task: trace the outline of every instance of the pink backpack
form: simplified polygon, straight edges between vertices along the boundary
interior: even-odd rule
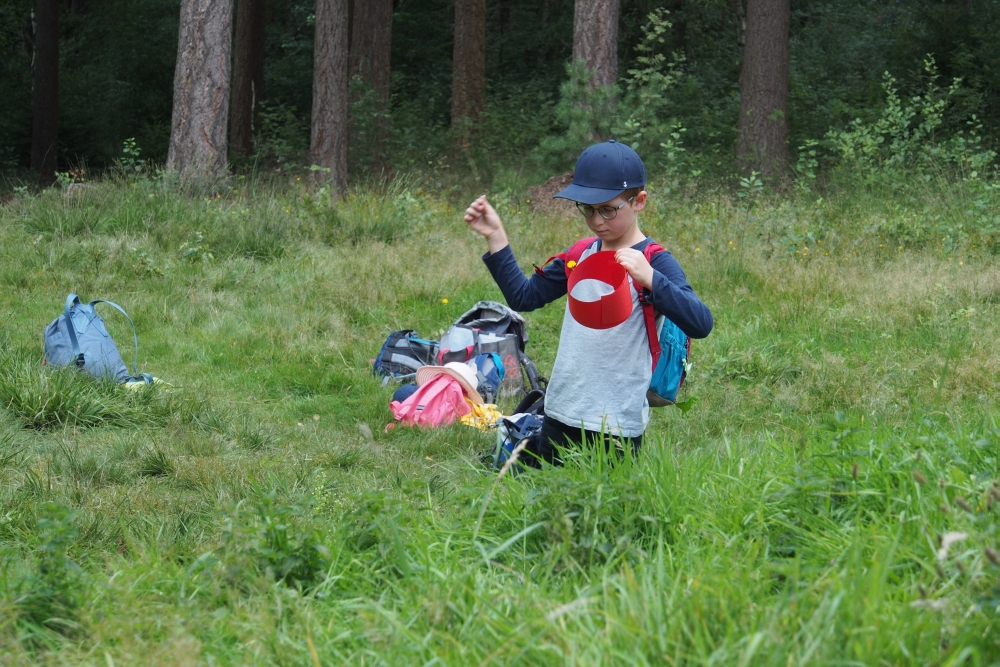
[[[435,377],[417,390],[403,402],[393,401],[390,406],[397,421],[407,426],[435,427],[449,424],[472,411],[466,401],[462,387],[455,378],[443,374]]]

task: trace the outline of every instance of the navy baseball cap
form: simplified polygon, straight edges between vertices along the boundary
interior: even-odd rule
[[[572,184],[558,193],[552,198],[562,198],[586,204],[599,204],[612,200],[627,189],[644,186],[646,182],[646,173],[641,158],[632,148],[613,139],[593,145],[584,150],[577,161]]]

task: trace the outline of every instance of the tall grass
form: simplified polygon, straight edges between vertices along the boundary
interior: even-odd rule
[[[70,368],[56,369],[42,366],[40,362],[31,360],[5,349],[0,349],[0,404],[27,428],[48,429],[70,426],[89,427],[104,425],[134,427],[144,424],[164,424],[169,408],[154,386],[145,391],[129,392],[110,380],[101,381]]]
[[[1000,433],[996,401],[1000,371],[1000,275],[982,226],[961,228],[982,192],[921,191],[906,199],[872,190],[778,200],[762,192],[752,208],[729,190],[652,192],[642,227],[675,255],[717,319],[713,335],[695,343],[686,396],[699,398],[692,411],[656,410],[640,456],[620,458],[599,448],[566,452],[566,466],[499,478],[478,463],[493,437],[459,425],[429,431],[385,430],[390,392],[370,375],[370,360],[389,331],[405,327],[433,337],[478,299],[502,298],[479,259],[483,247],[459,219],[465,203],[429,194],[410,181],[359,188],[335,204],[295,181],[281,187],[239,187],[221,197],[185,199],[148,183],[101,184],[72,200],[46,193],[0,208],[0,327],[0,655],[10,664],[705,664],[998,664]],[[112,299],[129,309],[140,332],[140,367],[172,383],[168,392],[132,392],[40,365],[42,328],[56,316],[67,291]],[[586,232],[580,221],[532,217],[520,192],[494,197],[522,266],[541,261]],[[544,372],[556,356],[562,305],[527,314],[531,355]],[[108,317],[111,334],[124,345],[130,330]]]

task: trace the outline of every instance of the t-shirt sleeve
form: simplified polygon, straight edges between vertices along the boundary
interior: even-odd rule
[[[714,326],[713,317],[709,309],[694,292],[677,260],[667,250],[654,255],[651,262],[654,272],[651,300],[655,309],[672,321],[689,337],[698,339],[707,337]]]
[[[483,260],[504,296],[508,306],[517,311],[528,312],[541,307],[565,295],[567,291],[565,271],[562,260],[558,259],[554,260],[544,268],[542,274],[533,273],[530,278],[525,276],[518,265],[509,244],[499,252],[483,254]]]

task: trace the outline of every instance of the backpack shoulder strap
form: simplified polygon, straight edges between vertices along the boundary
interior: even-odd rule
[[[644,250],[644,256],[646,257],[647,261],[651,261],[653,256],[659,253],[664,251],[665,249],[654,241],[650,241],[646,246]]]
[[[641,287],[638,291],[640,304],[642,308],[652,362],[652,368],[655,369],[662,351],[656,325],[655,311],[648,295],[648,290]],[[647,261],[651,263],[653,256],[664,251],[663,247],[651,240],[646,246],[643,253]]]
[[[84,356],[81,352],[73,323],[72,324],[71,312],[74,306],[80,304],[79,296],[74,293],[72,293],[67,296],[64,309],[64,319],[66,326],[69,339],[72,347],[74,364],[79,368],[83,368],[85,364]]]
[[[573,267],[568,265],[570,262],[577,263],[585,250],[598,239],[595,237],[587,237],[576,242],[566,251],[553,256],[547,259],[541,267],[535,266],[535,272],[540,275],[544,274],[544,267],[556,259],[561,259],[564,263],[565,272],[568,278],[569,273]]]
[[[137,369],[138,351],[138,342],[136,329],[132,320],[125,310],[117,304],[113,302],[105,300],[95,300],[88,304],[92,307],[100,303],[105,303],[113,307],[125,316],[132,328],[134,340],[135,356],[133,366],[133,376],[138,377]]]

